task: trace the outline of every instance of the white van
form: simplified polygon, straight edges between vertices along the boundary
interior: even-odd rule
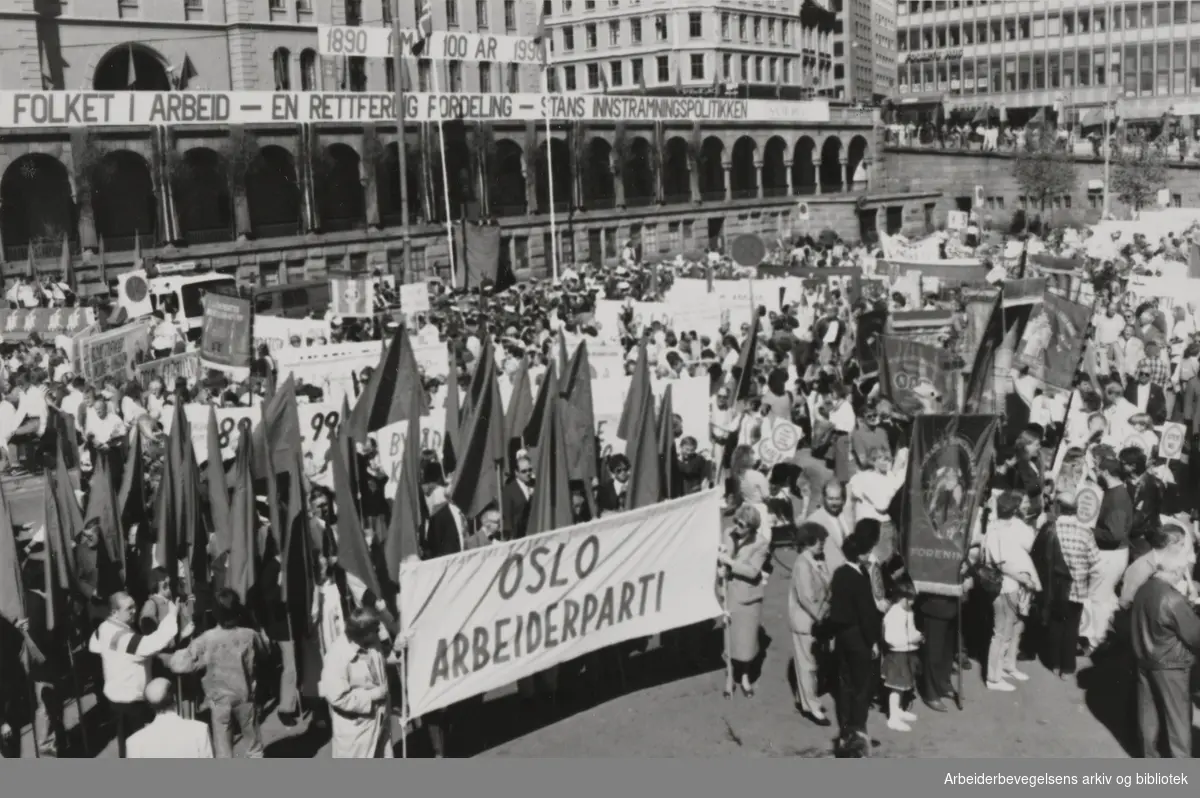
[[[150,301],[154,309],[175,312],[177,321],[185,331],[189,340],[198,340],[202,328],[204,311],[202,297],[206,292],[219,290],[223,293],[237,294],[237,283],[234,276],[217,272],[194,272],[195,263],[163,265],[159,267],[157,276],[148,279]]]

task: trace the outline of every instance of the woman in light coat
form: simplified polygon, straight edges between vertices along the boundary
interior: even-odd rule
[[[357,608],[350,612],[345,621],[345,633],[326,654],[318,688],[319,694],[329,705],[331,716],[333,758],[393,758],[390,721],[391,705],[386,667],[381,640],[381,622],[376,612],[368,608]]]
[[[1030,553],[1036,538],[1034,530],[1022,520],[1022,511],[1028,500],[1018,491],[1006,491],[996,499],[997,521],[990,526],[984,542],[984,561],[999,569],[1003,576],[1000,592],[994,600],[994,630],[988,653],[986,686],[993,691],[1010,692],[1016,689],[1009,680],[1025,682],[1029,677],[1017,669],[1017,657],[1020,639],[1024,626],[1024,617],[1028,615],[1033,594],[1041,590],[1041,584]]]
[[[789,625],[791,629],[796,680],[796,705],[801,714],[819,726],[829,726],[830,722],[819,700],[818,674],[820,663],[817,635],[828,614],[831,574],[825,561],[824,542],[828,535],[824,527],[814,522],[806,522],[799,527],[796,534],[797,556],[793,562],[788,604]]]
[[[759,654],[759,632],[763,608],[766,579],[765,567],[770,553],[770,540],[759,533],[762,516],[753,505],[743,504],[734,515],[734,525],[727,533],[718,555],[718,561],[725,592],[725,608],[728,615],[727,646],[726,655],[731,663],[725,691],[726,697],[730,697],[736,682],[746,696],[753,696],[754,692],[750,671]]]

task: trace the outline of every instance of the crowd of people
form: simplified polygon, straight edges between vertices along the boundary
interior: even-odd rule
[[[981,634],[986,689],[1011,693],[1029,678],[1021,662],[1036,656],[1063,679],[1076,672],[1078,656],[1112,657],[1137,675],[1138,725],[1146,756],[1157,756],[1160,735],[1170,756],[1191,756],[1191,670],[1200,645],[1195,578],[1196,528],[1192,470],[1158,451],[1164,422],[1187,424],[1189,453],[1200,443],[1200,328],[1191,306],[1131,305],[1123,286],[1136,252],[1087,265],[1100,297],[1076,384],[1052,387],[1014,370],[1003,441],[988,479],[990,491],[963,556],[960,596],[922,593],[906,570],[899,500],[905,490],[912,419],[930,406],[897,401],[858,363],[857,322],[866,312],[906,310],[909,300],[871,279],[858,295],[845,284],[808,292],[735,327],[691,331],[623,312],[616,330],[605,329],[594,317],[597,298],[662,300],[678,276],[742,277],[744,271],[714,251],[654,265],[642,262],[632,242],[612,269],[576,265],[557,280],[433,294],[429,310],[407,321],[411,334],[449,345],[453,387],[427,375],[419,388],[434,401],[470,393],[473,376],[490,352],[505,380],[528,379],[535,394],[558,357],[589,341],[620,342],[631,375],[644,357],[658,378],[710,377],[709,430],[687,430],[676,415],[672,497],[719,487],[725,494],[725,533],[715,566],[726,617],[662,639],[674,656],[702,668],[711,647],[724,650],[726,695],[754,696],[762,661],[759,627],[778,549],[794,549],[787,598],[797,711],[811,724],[838,727],[836,752],[845,756],[869,755],[871,707],[878,701],[892,732],[911,732],[921,711],[946,712],[959,697],[953,674],[972,668],[968,652]],[[313,592],[302,601],[318,636],[311,652],[295,645],[278,590],[257,598],[255,608],[219,577],[184,596],[178,576],[159,566],[135,576],[133,563],[147,563],[145,530],[121,527],[115,546],[130,565],[120,585],[105,577],[102,511],[93,511],[100,474],[122,490],[135,454],[146,462],[140,522],[151,525],[167,442],[162,425],[182,404],[243,405],[272,396],[280,381],[272,352],[262,348],[249,378],[237,383],[216,372],[190,379],[87,383],[72,373],[70,353],[36,337],[5,345],[0,441],[11,471],[39,472],[63,458],[78,464],[78,536],[71,542],[77,577],[68,634],[57,625],[45,568],[50,524],[20,525],[15,533],[25,613],[0,625],[0,740],[9,752],[28,721],[40,756],[66,755],[62,699],[82,684],[95,686],[123,757],[232,757],[236,731],[245,756],[263,756],[262,713],[271,706],[286,726],[305,721],[328,730],[336,757],[392,757],[398,701],[395,679],[407,643],[387,597],[376,596],[339,561],[339,521],[348,512],[320,476],[329,463],[305,464],[306,527],[313,542]],[[535,491],[535,459],[516,436],[499,500],[471,519],[454,503],[456,463],[441,449],[424,450],[419,477],[429,519],[416,533],[423,557],[443,556],[524,536]],[[632,462],[619,451],[602,459],[593,482],[571,481],[572,518],[577,522],[626,510]],[[359,513],[368,546],[377,546],[389,524],[391,493],[375,440],[358,446]],[[767,264],[788,267],[858,267],[869,277],[880,252],[835,241],[802,239],[774,249]],[[577,679],[614,679],[611,656],[595,656],[520,683],[521,696],[536,703],[575,688]],[[447,756],[471,726],[470,701],[420,719],[432,755]],[[367,320],[331,319],[331,342],[392,338],[401,323],[390,314]],[[799,430],[797,453],[780,462],[764,464],[758,442],[782,422]],[[921,303],[955,312],[939,344],[959,347],[967,324],[963,297],[945,290]],[[167,311],[158,312],[154,355],[194,349]],[[264,480],[254,483],[258,536],[272,538],[271,493]],[[220,464],[232,490],[241,473],[236,459]],[[297,385],[298,401],[321,401],[321,392]]]

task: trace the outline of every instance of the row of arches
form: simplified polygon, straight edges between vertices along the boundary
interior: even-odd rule
[[[464,139],[446,141],[446,180],[437,152],[429,164],[422,164],[418,149],[409,145],[406,175],[411,219],[444,220],[447,206],[443,186],[448,183],[450,212],[456,218],[473,202],[489,217],[515,216],[577,206],[589,210],[626,206],[825,193],[865,189],[868,155],[866,138],[856,135],[847,146],[835,135],[820,143],[805,135],[791,145],[776,136],[762,146],[746,135],[729,147],[717,136],[706,137],[693,154],[694,144],[679,136],[668,138],[658,158],[649,139],[631,136],[620,158],[609,140],[595,136],[583,147],[580,168],[573,167],[569,145],[559,137],[542,144],[532,160],[517,141],[503,137],[482,157]],[[223,154],[209,147],[193,147],[173,157],[169,175],[173,202],[169,206],[156,188],[153,169],[142,155],[129,149],[106,151],[88,182],[93,224],[108,250],[132,250],[139,235],[144,243],[167,239],[166,208],[173,207],[174,240],[195,244],[233,240],[246,223],[248,234],[261,238],[362,228],[368,224],[370,186],[381,226],[401,224],[400,150],[390,142],[368,161],[351,145],[339,142],[326,145],[310,164],[299,164],[289,149],[275,144],[261,147],[244,173],[244,186],[236,186]],[[17,259],[29,245],[61,246],[62,235],[77,239],[81,209],[65,164],[50,154],[32,153],[12,161],[0,179],[0,232],[8,259]],[[243,222],[237,215],[244,195]]]

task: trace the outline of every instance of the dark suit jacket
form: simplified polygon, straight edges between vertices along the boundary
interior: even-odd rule
[[[509,481],[504,487],[502,494],[503,537],[506,541],[525,537],[531,510],[531,503],[526,497],[520,485],[515,481]]]
[[[446,503],[431,516],[428,526],[425,543],[425,558],[427,559],[459,553],[462,549],[458,526],[451,508],[451,504]]]
[[[1162,387],[1152,383],[1150,387],[1150,391],[1145,412],[1149,415],[1156,425],[1163,423],[1166,419],[1166,400],[1164,391]],[[1138,391],[1139,383],[1135,380],[1131,380],[1125,387],[1125,398],[1136,407],[1138,406]]]
[[[600,486],[597,492],[597,499],[598,509],[603,513],[619,512],[625,510],[625,502],[624,495],[618,495],[614,483],[610,482],[606,482]]]
[[[867,652],[879,642],[881,634],[881,617],[876,606],[869,576],[857,565],[846,563],[836,569],[832,577],[830,587],[828,620],[831,632],[836,635],[837,645],[860,652]]]

